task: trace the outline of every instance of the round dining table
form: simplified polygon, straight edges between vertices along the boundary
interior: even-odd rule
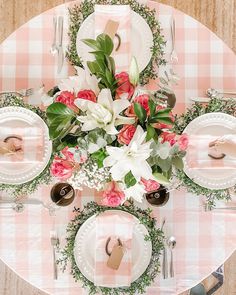
[[[40,186],[37,191],[24,200],[25,204],[22,212],[13,211],[10,205],[12,197],[5,192],[0,192],[0,259],[20,277],[40,290],[52,295],[61,295],[88,294],[87,290],[78,282],[74,281],[69,268],[65,272],[59,271],[57,281],[53,277],[53,258],[50,234],[52,230],[57,232],[60,242],[60,249],[65,245],[66,229],[67,225],[74,215],[73,208],[77,207],[82,208],[87,202],[96,200],[96,193],[92,190],[86,188],[82,191],[77,191],[74,202],[68,207],[58,209],[55,216],[51,216],[44,205],[50,202],[50,186]],[[173,251],[175,276],[164,280],[161,273],[157,275],[153,284],[147,288],[145,294],[152,295],[179,294],[191,288],[200,282],[225,262],[236,248],[236,213],[230,210],[210,211],[204,211],[204,196],[196,196],[181,188],[170,193],[170,198],[166,205],[158,208],[152,207],[158,226],[165,217],[165,234],[175,236],[177,243]],[[199,22],[184,13],[173,8],[156,2],[146,1],[147,6],[156,9],[156,15],[160,23],[166,40],[165,57],[168,62],[171,48],[170,25],[170,17],[174,15],[176,30],[176,48],[178,56],[178,63],[172,64],[168,63],[166,67],[171,68],[177,73],[180,79],[174,89],[177,99],[177,103],[174,111],[182,114],[191,103],[190,97],[203,97],[208,88],[225,89],[236,89],[236,56],[217,36]],[[65,52],[69,41],[67,33],[69,24],[68,7],[74,5],[76,1],[58,6],[35,17],[12,33],[0,46],[0,91],[33,88],[37,89],[44,85],[47,90],[58,84],[59,80],[75,73],[73,67],[65,60],[61,73],[57,74],[57,58],[50,53],[50,49],[53,38],[53,16],[64,16],[63,47]],[[28,104],[41,105],[40,97],[34,95],[28,98]],[[147,207],[145,200],[140,206]],[[10,200],[8,205],[5,200]]]

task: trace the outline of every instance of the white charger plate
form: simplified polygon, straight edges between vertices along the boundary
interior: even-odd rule
[[[183,133],[190,135],[188,136],[194,135],[205,136],[209,135],[209,138],[213,136],[217,138],[227,134],[236,134],[236,118],[230,115],[218,112],[205,114],[196,118],[188,124]],[[193,181],[203,187],[210,189],[225,189],[231,187],[236,184],[236,169],[225,169],[218,167],[213,168],[215,169],[194,169],[190,168],[187,161],[185,156],[183,160],[184,164],[184,171],[189,178],[193,179]]]
[[[137,57],[136,58],[140,72],[145,69],[149,62],[152,56],[151,48],[153,45],[153,37],[152,32],[149,26],[145,20],[137,13],[131,10],[131,56]],[[82,58],[83,61],[90,61],[94,60],[94,56],[90,54],[91,48],[85,44],[80,40],[90,38],[95,39],[95,13],[92,13],[87,17],[81,25],[79,30],[77,34],[76,47],[78,55]]]
[[[76,263],[81,272],[86,278],[92,282],[94,282],[95,258],[96,221],[96,215],[95,215],[87,219],[83,224],[78,231],[75,238],[74,251],[74,255]],[[134,226],[132,246],[132,282],[138,279],[144,272],[148,266],[150,262],[152,253],[152,245],[150,241],[145,241],[144,237],[149,234],[146,228],[142,223],[141,225],[139,221],[136,217],[132,215],[134,219]],[[119,214],[121,210],[109,210],[115,214]],[[122,215],[123,214],[131,215],[132,214],[122,211]]]
[[[1,136],[1,128],[7,126],[12,128],[17,127],[21,128],[34,127],[41,128],[43,131],[43,156],[41,161],[29,163],[28,161],[26,165],[23,161],[20,166],[13,162],[4,167],[4,162],[0,163],[1,167],[0,172],[0,183],[11,184],[21,184],[30,181],[36,177],[44,170],[48,163],[50,159],[52,151],[52,144],[49,138],[49,132],[47,126],[40,116],[33,112],[27,109],[20,107],[4,107],[0,109],[0,138]],[[5,138],[1,138],[2,141]]]

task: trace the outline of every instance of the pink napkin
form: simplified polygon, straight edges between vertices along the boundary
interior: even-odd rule
[[[219,136],[199,135],[191,135],[193,136],[189,136],[189,145],[187,151],[186,160],[188,164],[189,168],[196,169],[213,169],[217,168],[224,169],[235,169],[236,167],[236,160],[231,157],[226,155],[223,159],[214,159],[208,156],[209,146],[208,148],[209,143],[219,138]]]
[[[131,282],[132,268],[132,251],[131,253],[132,245],[131,247],[132,242],[134,219],[131,215],[128,215],[123,212],[118,213],[107,211],[96,217],[96,234],[95,257],[95,266],[94,283],[98,286],[111,287],[130,286]],[[125,252],[119,268],[118,270],[114,270],[108,267],[107,266],[107,261],[109,257],[105,250],[106,242],[109,237],[111,237],[113,242],[116,242],[118,237],[120,239],[125,248]],[[109,243],[109,249],[112,250],[112,243]]]
[[[119,22],[119,25],[117,33],[121,39],[121,44],[118,51],[113,50],[113,56],[115,60],[117,72],[124,71],[128,71],[130,63],[131,51],[131,42],[130,44],[131,36],[131,10],[129,5],[95,5],[95,37],[100,34],[103,33],[108,20]],[[115,45],[113,46],[116,47],[117,42],[117,38],[115,36],[114,41]]]
[[[0,162],[5,164],[5,166],[8,162],[11,166],[13,161],[15,164],[19,163],[23,163],[25,164],[35,162],[43,162],[44,150],[43,148],[44,144],[43,130],[41,128],[33,127],[20,128],[18,127],[14,128],[9,126],[10,127],[1,127],[0,132],[0,140],[2,141],[9,136],[17,136],[22,138],[21,145],[23,150],[10,155],[0,155]]]

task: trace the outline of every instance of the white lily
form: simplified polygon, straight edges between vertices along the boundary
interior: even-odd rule
[[[60,83],[58,84],[58,88],[62,91],[68,91],[76,94],[81,90],[92,90],[97,96],[99,92],[98,82],[99,82],[95,75],[91,75],[91,74],[87,66],[84,66],[84,68],[79,67],[75,67],[77,72],[77,76],[71,76],[66,79],[62,79]]]
[[[77,118],[80,122],[84,123],[81,130],[84,131],[88,131],[92,130],[96,128],[101,128],[105,130],[107,134],[114,135],[118,133],[118,130],[114,127],[123,124],[132,124],[135,122],[134,118],[130,118],[121,116],[120,113],[126,109],[131,103],[127,100],[120,99],[113,101],[110,89],[102,89],[98,96],[97,103],[82,99],[75,99],[75,105],[84,112],[87,114],[84,116],[78,116]]]
[[[112,174],[112,178],[116,181],[124,179],[125,175],[131,171],[137,182],[139,182],[142,177],[146,179],[153,179],[152,170],[150,166],[146,160],[149,158],[152,150],[150,147],[151,141],[145,142],[146,132],[144,132],[142,128],[139,124],[134,135],[128,146],[117,147],[107,146],[106,149],[109,155],[108,157],[104,159],[103,163],[105,167],[111,167],[110,172]]]
[[[123,190],[125,195],[125,198],[128,199],[132,198],[132,199],[136,200],[136,201],[141,203],[143,199],[143,196],[146,192],[143,185],[139,183],[134,184],[136,185],[130,187]]]

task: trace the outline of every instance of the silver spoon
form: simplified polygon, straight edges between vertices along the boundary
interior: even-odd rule
[[[167,244],[169,248],[171,253],[170,268],[170,277],[174,277],[174,273],[173,258],[173,249],[175,248],[176,244],[176,240],[174,236],[173,236],[169,237],[169,238],[167,242]]]

